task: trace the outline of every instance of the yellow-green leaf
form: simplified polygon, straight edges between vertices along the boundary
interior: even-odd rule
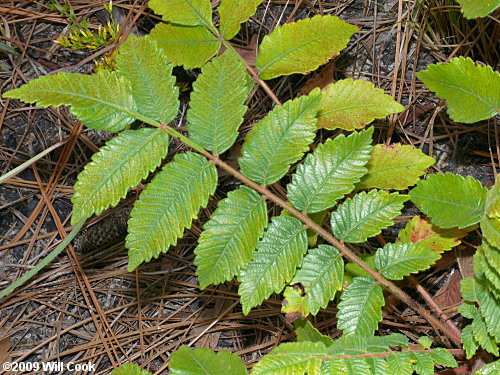
[[[257,7],[263,0],[221,0],[220,6],[217,8],[220,16],[220,31],[226,40],[232,39],[238,32],[240,28],[240,24],[247,21],[255,12]]]
[[[461,5],[461,9],[465,17],[469,19],[481,17],[486,17],[490,13],[500,6],[500,0],[456,0]]]
[[[212,14],[211,4],[210,0],[150,0],[148,5],[157,14],[162,15],[163,20],[171,23],[189,26],[206,25],[211,24]]]
[[[259,53],[256,59],[256,65],[262,79],[269,79],[283,75],[288,75],[294,73],[306,73],[314,70],[334,56],[338,55],[340,50],[345,48],[352,34],[356,32],[358,28],[334,16],[326,15],[317,15],[313,17],[276,27],[271,33],[264,38],[260,46]]]
[[[203,66],[209,59],[215,55],[220,48],[221,44],[214,35],[203,26],[197,26],[189,27],[163,23],[158,23],[150,33],[150,37],[156,41],[158,46],[162,48],[169,61],[175,66],[183,65],[185,69],[191,69]]]
[[[438,96],[445,99],[448,107],[448,113],[454,121],[466,123],[473,123],[493,117],[500,112],[500,73],[496,72],[489,66],[485,66],[475,63],[469,58],[460,57],[452,59],[448,64],[441,63],[429,65],[427,70],[421,71],[417,73],[417,77],[424,82],[425,85]]]
[[[371,157],[366,166],[368,169],[368,173],[362,177],[361,181],[356,187],[361,189],[370,188],[404,190],[414,185],[419,181],[419,177],[425,173],[426,169],[435,164],[435,159],[426,155],[419,150],[410,145],[392,144],[394,145],[376,144],[371,151]]]
[[[324,89],[320,106],[318,118],[318,127],[330,129],[341,128],[347,130],[351,130],[363,128],[375,119],[383,118],[390,114],[401,112],[405,108],[389,96],[381,89],[377,88],[370,82],[348,78],[331,84]]]

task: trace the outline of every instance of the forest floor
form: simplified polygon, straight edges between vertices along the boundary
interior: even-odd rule
[[[183,345],[231,350],[241,356],[249,368],[280,342],[294,339],[294,330],[281,311],[282,297],[275,295],[245,316],[241,311],[236,280],[200,291],[195,273],[193,250],[204,223],[235,182],[228,175],[201,216],[170,251],[132,273],[127,272],[127,252],[124,246],[125,220],[116,209],[89,221],[85,232],[79,236],[77,250],[65,252],[22,286],[0,301],[0,360],[34,361],[93,362],[98,368],[93,374],[106,374],[119,363],[134,362],[155,374],[166,374],[170,353]],[[295,97],[312,85],[322,85],[347,77],[371,81],[406,107],[404,112],[374,123],[380,142],[409,144],[436,158],[435,171],[449,171],[478,178],[487,188],[494,184],[494,169],[499,167],[498,119],[470,125],[455,123],[447,116],[444,105],[416,79],[415,73],[432,63],[449,61],[453,56],[467,56],[499,70],[500,32],[498,14],[476,21],[464,21],[456,4],[447,0],[398,1],[342,0],[332,1],[276,0],[264,2],[234,40],[251,58],[254,34],[260,40],[276,26],[322,13],[335,15],[359,28],[346,49],[330,63],[307,75],[294,75],[269,81],[270,87],[282,102]],[[0,290],[18,278],[54,249],[72,228],[69,223],[72,211],[71,198],[76,177],[93,154],[114,135],[85,128],[63,107],[42,109],[14,100],[0,98],[0,176],[57,143],[54,150],[0,186]],[[5,92],[39,76],[61,72],[89,73],[124,40],[116,37],[97,50],[64,48],[54,41],[70,32],[71,19],[53,4],[64,4],[64,0],[3,0],[0,5],[0,92]],[[476,230],[463,240],[461,245],[446,253],[435,267],[415,277],[416,281],[444,314],[460,327],[457,308],[461,301],[459,281],[472,273],[471,255],[481,239]],[[381,333],[402,332],[413,342],[421,335],[436,336],[427,320],[388,295],[379,329]],[[142,1],[114,0],[114,19],[121,27],[139,35],[147,34],[159,19]],[[243,134],[270,110],[273,103],[263,90],[255,89],[248,104],[249,109],[241,129]],[[92,31],[107,20],[101,2],[70,0],[77,22],[88,16]],[[335,307],[327,307],[312,320],[316,328],[334,338],[341,334],[336,328]],[[176,69],[177,80],[188,87],[199,72]],[[413,285],[400,283],[421,304],[427,303]],[[413,207],[408,208],[397,220],[399,230],[415,211]],[[104,244],[97,239],[104,232],[113,232]],[[393,240],[395,231],[383,231],[384,240]],[[463,361],[460,369],[469,372],[474,364]],[[185,146],[176,143],[169,155],[182,151]],[[453,348],[453,344],[441,337],[443,347]],[[272,191],[282,197],[284,191],[275,185]],[[181,114],[175,121],[185,125],[185,119]],[[133,191],[125,204],[135,197]]]

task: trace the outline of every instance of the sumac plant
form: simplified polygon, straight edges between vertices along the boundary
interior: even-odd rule
[[[218,185],[218,167],[242,182],[218,203],[199,238],[194,257],[201,289],[237,278],[244,315],[275,293],[284,293],[283,311],[290,319],[315,315],[338,296],[337,327],[344,333],[337,341],[322,335],[306,320],[296,319],[297,342],[282,343],[253,366],[254,374],[433,374],[435,363],[452,367],[457,365],[453,355],[443,348],[431,348],[432,340],[423,336],[410,352],[408,339],[400,334],[374,336],[382,317],[385,289],[414,309],[459,346],[460,337],[391,282],[428,268],[479,223],[485,239],[478,251],[476,275],[463,281],[464,303],[459,311],[474,322],[461,335],[469,358],[480,346],[498,356],[500,276],[498,272],[500,215],[499,185],[488,191],[477,179],[445,173],[419,180],[435,160],[410,146],[373,144],[373,127],[366,126],[375,119],[403,111],[403,106],[369,82],[347,78],[281,104],[263,81],[284,75],[311,72],[344,49],[357,27],[327,14],[276,27],[261,43],[254,68],[248,65],[228,42],[255,11],[261,0],[222,1],[218,8],[220,28],[213,25],[210,0],[150,1],[149,6],[167,22],[158,24],[148,36],[140,38],[130,35],[117,51],[115,72],[103,71],[90,75],[61,73],[32,80],[27,84],[3,95],[43,106],[70,105],[70,111],[88,127],[118,133],[87,163],[74,187],[72,224],[76,224],[116,204],[161,165],[135,203],[129,220],[126,244],[129,254],[129,272],[170,250],[210,200]],[[462,57],[451,64],[431,67],[419,77],[451,102],[453,116],[461,111],[460,102],[469,98],[481,101],[479,120],[498,114],[498,73]],[[181,347],[170,360],[172,374],[216,374],[222,365],[228,375],[247,372],[239,357],[231,353]],[[224,162],[224,153],[236,142],[246,109],[245,102],[254,84],[260,84],[275,100],[276,106],[246,134],[237,169]],[[391,225],[410,199],[427,215],[411,219],[396,240],[359,259],[349,245],[363,243]],[[171,72],[174,65],[202,69],[191,91],[186,133],[172,125],[179,108],[178,90]],[[191,148],[162,166],[162,160],[167,156],[171,137],[177,138]],[[324,140],[311,150],[318,129],[344,129],[344,134]],[[267,187],[280,182],[293,166],[284,201]],[[281,206],[281,215],[269,217],[269,204]],[[470,80],[468,75],[481,74],[489,81],[481,84]],[[474,107],[467,106],[465,120],[474,120]],[[127,365],[124,373],[145,373],[137,367]],[[452,91],[455,77],[460,95]]]

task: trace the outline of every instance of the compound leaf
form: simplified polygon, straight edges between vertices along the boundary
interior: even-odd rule
[[[335,16],[325,15],[317,15],[313,17],[276,27],[269,35],[265,36],[260,46],[259,53],[256,59],[256,65],[262,79],[269,79],[283,75],[288,75],[294,73],[300,73],[304,74],[313,70],[325,63],[332,57],[338,55],[340,50],[345,48],[351,36],[359,29]]]
[[[343,283],[344,263],[342,259],[339,255],[339,251],[330,245],[319,245],[317,249],[310,250],[304,259],[301,267],[290,284],[301,283],[308,299],[310,313],[315,316],[320,308],[326,307],[329,301],[333,299],[337,290],[341,290]]]
[[[229,280],[250,262],[258,241],[262,235],[267,224],[267,210],[264,198],[252,189],[242,186],[239,190],[230,192],[227,198],[220,201],[218,207],[205,225],[195,250],[196,257],[195,261],[200,286],[203,290],[208,284],[217,284]]]
[[[341,128],[347,130],[351,130],[363,128],[375,119],[387,117],[387,115],[400,112],[404,110],[403,106],[394,100],[391,96],[384,94],[384,90],[374,87],[373,83],[362,80],[355,80],[348,78],[331,84],[324,89],[318,116],[318,127],[330,129]]]
[[[264,118],[257,124],[247,136],[242,149],[242,157],[238,160],[243,174],[259,184],[268,185],[277,181],[286,174],[291,164],[299,160],[309,148],[309,144],[313,142],[317,123],[316,115],[321,96],[319,90],[313,90],[310,95],[301,97],[297,99],[288,101],[281,106],[277,106]]]
[[[128,223],[128,229],[129,233],[126,239],[126,246],[129,250],[129,258],[128,271],[132,271],[143,262],[146,262],[166,251],[182,236],[184,229],[190,227],[192,219],[197,217],[200,207],[205,207],[210,196],[214,193],[217,183],[217,174],[216,167],[201,155],[190,152],[175,155],[174,161],[166,165],[147,186],[136,203],[131,213],[131,218]]]
[[[258,246],[258,251],[254,254],[254,259],[245,270],[240,271],[239,281],[240,281],[239,293],[243,307],[243,313],[247,315],[251,308],[260,304],[274,292],[280,292],[293,276],[297,267],[301,265],[304,255],[307,250],[307,241],[306,230],[300,220],[293,217],[281,216],[274,217]]]
[[[340,135],[319,145],[314,153],[308,155],[303,163],[299,165],[296,172],[292,177],[292,181],[288,186],[288,197],[294,207],[301,211],[312,213],[319,212],[334,206],[338,200],[354,189],[354,184],[358,182],[367,170],[364,166],[368,161],[371,148],[371,139],[373,132],[373,127],[363,132],[351,134],[347,137]]]
[[[257,6],[263,1],[261,0],[221,0],[221,4],[219,5],[218,10],[220,17],[220,31],[226,40],[232,39],[240,30],[240,24],[247,21],[256,11]]]
[[[427,70],[421,71],[417,73],[417,77],[424,82],[424,84],[438,96],[445,99],[448,107],[448,113],[454,121],[468,123],[473,123],[490,118],[500,112],[500,73],[496,72],[489,66],[483,66],[475,63],[469,58],[460,57],[452,59],[448,64],[439,63],[429,65]]]
[[[374,279],[366,277],[355,277],[350,285],[346,287],[340,298],[341,302],[338,305],[337,317],[338,321],[337,325],[339,329],[342,329],[344,335],[351,335],[372,336],[382,318],[382,313],[381,309],[384,304],[384,300],[382,287],[376,283]]]
[[[375,256],[375,264],[377,268],[382,274],[385,277],[392,280],[399,280],[408,275],[428,268],[437,261],[440,257],[438,253],[430,249],[419,244],[399,242],[395,243],[388,243],[382,248],[377,250]]]
[[[464,316],[472,320],[471,326],[472,328],[472,334],[475,341],[476,342],[487,351],[497,356],[499,355],[498,345],[494,337],[489,334],[486,323],[484,319],[479,312],[473,302],[466,301],[459,306],[458,311]]]
[[[135,120],[137,108],[133,98],[130,83],[124,78],[115,73],[101,70],[97,73],[90,75],[71,73],[62,73],[44,76],[32,80],[19,88],[4,93],[3,97],[16,98],[29,103],[35,103],[40,107],[71,105],[70,112],[87,126],[96,129],[117,132],[123,129]]]
[[[435,159],[426,155],[419,150],[410,145],[392,144],[394,145],[376,144],[371,151],[371,157],[366,166],[368,173],[364,175],[357,187],[361,189],[370,188],[404,190],[414,185],[419,181],[419,177],[425,173],[426,169],[435,164]]]
[[[409,196],[396,193],[390,194],[384,191],[373,190],[368,193],[362,192],[351,198],[346,199],[331,216],[331,222],[332,230],[337,238],[346,242],[357,243],[365,242],[368,238],[376,235],[380,233],[382,229],[394,224],[393,219],[400,214],[403,207],[404,202],[408,200]]]
[[[171,23],[189,26],[201,26],[212,25],[211,19],[212,19],[211,1],[207,0],[150,0],[148,5],[156,14],[161,15],[163,20]]]
[[[110,375],[151,375],[150,371],[142,370],[137,364],[125,363],[123,365],[113,370]]]
[[[460,238],[464,237],[469,233],[465,230],[456,228],[444,229],[440,228],[433,224],[432,225],[428,219],[418,216],[414,216],[398,234],[398,239],[403,242],[411,242],[421,245],[439,253],[452,248],[460,244]]]
[[[329,357],[329,353],[323,342],[314,342],[302,341],[304,342],[285,343],[280,345],[274,349],[268,354],[263,357],[253,368],[252,375],[289,375],[318,374],[322,361]]]
[[[164,124],[169,123],[177,114],[179,105],[178,94],[178,89],[175,85],[175,79],[172,75],[172,66],[168,61],[162,49],[158,48],[156,42],[148,37],[138,38],[132,34],[127,39],[120,48],[116,60],[117,72],[127,78],[130,82],[132,90],[132,95],[137,105],[139,113],[149,118]]]
[[[486,195],[487,189],[483,187],[479,181],[470,176],[466,178],[448,172],[444,174],[429,175],[426,180],[419,181],[416,187],[410,191],[410,195],[412,200],[425,214],[431,218],[433,224],[437,225],[444,228],[450,228],[454,227],[465,228],[479,222],[485,213]]]
[[[156,40],[159,47],[162,48],[169,61],[175,66],[182,65],[186,69],[192,69],[202,67],[211,57],[215,55],[220,48],[221,44],[213,34],[204,27],[200,26],[190,27],[163,23],[159,23],[154,28],[149,35],[152,39]]]
[[[215,154],[221,154],[232,146],[238,134],[238,128],[243,120],[243,116],[247,109],[244,103],[249,92],[248,77],[245,67],[231,49],[227,51],[204,66],[198,78],[193,84],[193,91],[191,95],[190,108],[187,113],[188,130],[194,142]]]
[[[500,0],[456,0],[461,5],[461,9],[463,13],[465,18],[471,19],[473,18],[484,17],[486,16],[500,6]]]
[[[218,351],[217,353],[210,349],[201,347],[193,349],[187,346],[181,346],[177,351],[173,352],[169,364],[169,368],[172,375],[217,375],[221,373],[221,369],[232,375],[247,375],[246,367],[239,356],[227,350]]]
[[[129,188],[136,186],[151,172],[160,165],[161,161],[168,153],[169,137],[162,129],[141,129],[125,131],[107,142],[103,149],[92,156],[92,161],[86,165],[84,169],[79,175],[74,187],[75,192],[72,198],[73,206],[72,224],[75,224],[83,218],[89,217],[93,214],[98,214],[109,207],[117,204],[121,199],[125,197]]]

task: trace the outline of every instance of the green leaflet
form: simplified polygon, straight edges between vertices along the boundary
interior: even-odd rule
[[[479,312],[473,302],[464,301],[459,307],[457,311],[464,316],[472,320],[471,328],[473,337],[476,342],[485,350],[497,356],[499,355],[498,344],[493,336],[489,335],[486,323],[484,319]],[[469,341],[468,345],[471,346],[474,344]]]
[[[453,367],[458,367],[458,364],[451,353],[447,350],[443,348],[437,348],[433,350],[431,354],[431,358],[437,363],[443,366],[455,368]]]
[[[317,249],[310,250],[304,259],[301,267],[290,284],[301,283],[308,298],[309,307],[311,315],[316,315],[320,308],[325,308],[334,297],[337,290],[341,291],[343,283],[344,263],[342,259],[339,255],[339,251],[330,245],[319,245]]]
[[[220,32],[226,40],[230,40],[237,34],[240,29],[240,24],[247,21],[256,11],[257,6],[263,1],[261,0],[221,0],[218,10],[220,17]]]
[[[345,359],[343,358],[337,358],[327,361],[322,367],[321,371],[321,375],[373,375],[373,374],[367,360],[363,358],[354,357],[354,358]]]
[[[303,212],[313,213],[325,210],[334,206],[338,200],[353,190],[354,186],[367,171],[364,166],[370,158],[371,144],[373,127],[363,132],[351,134],[347,137],[340,135],[333,139],[329,139],[324,143],[319,145],[314,153],[308,155],[303,163],[298,166],[296,172],[292,177],[292,181],[287,187],[289,199],[295,208]]]
[[[239,161],[242,173],[249,178],[262,185],[269,185],[277,181],[286,174],[291,164],[299,160],[309,148],[309,144],[313,142],[317,123],[316,115],[321,96],[318,90],[313,90],[310,95],[301,97],[297,99],[288,101],[281,106],[277,106],[253,128],[246,138]]]
[[[367,238],[372,237],[380,233],[382,229],[394,224],[393,219],[400,214],[403,207],[404,202],[409,199],[409,195],[402,195],[395,193],[390,194],[384,191],[373,190],[368,193],[364,192],[357,194],[352,198],[346,199],[331,216],[331,224],[333,233],[338,239],[346,242],[357,243],[365,242]]]
[[[487,189],[483,187],[479,181],[470,176],[466,178],[448,172],[444,174],[429,175],[426,180],[419,181],[416,187],[410,191],[411,200],[428,216],[431,218],[433,224],[437,225],[443,228],[450,228],[454,227],[465,228],[479,222],[485,213],[486,195]]]
[[[454,121],[468,123],[472,123],[487,119],[494,116],[500,112],[500,73],[496,72],[489,66],[483,66],[475,63],[469,58],[460,57],[452,59],[447,65],[441,63],[429,65],[427,70],[421,71],[416,74],[419,79],[423,81],[426,86],[438,96],[445,99],[448,107],[448,113]]]
[[[136,364],[126,363],[121,366],[113,370],[110,375],[151,375],[150,371],[143,370]]]
[[[190,108],[187,113],[188,129],[193,141],[217,155],[222,153],[232,146],[238,134],[238,128],[243,120],[243,116],[247,109],[244,103],[249,93],[248,77],[245,67],[233,51],[228,50],[220,56],[215,58],[202,68],[202,73],[193,84],[193,91],[191,95]]]
[[[348,78],[329,85],[324,89],[319,111],[318,120],[318,127],[330,129],[341,128],[347,130],[351,130],[363,128],[375,119],[387,117],[387,115],[400,112],[404,110],[403,106],[395,101],[381,89],[377,88],[370,82]]]
[[[169,61],[175,66],[181,65],[186,69],[192,69],[202,67],[211,57],[215,55],[220,48],[221,44],[213,34],[204,27],[200,26],[193,27],[173,25],[174,24],[159,23],[154,28],[149,35],[152,39],[156,40],[159,47],[162,48]]]
[[[389,374],[408,375],[413,375],[413,369],[412,365],[411,360],[408,354],[404,353],[392,353],[387,356],[386,360],[388,364]]]
[[[189,26],[201,26],[212,25],[211,18],[212,20],[212,12],[210,0],[150,0],[148,5],[157,14],[162,15],[163,20],[171,23]]]
[[[226,350],[221,350],[216,353],[210,349],[201,347],[193,349],[187,346],[183,345],[177,351],[173,352],[169,364],[171,375],[217,375],[221,374],[221,369],[224,369],[224,373],[235,375],[247,375],[246,367],[238,355]]]
[[[496,295],[500,300],[500,272],[497,267],[500,263],[500,249],[490,244],[487,240],[483,238],[483,242],[478,248],[474,257],[474,272],[477,277],[486,279],[491,285],[490,291]],[[479,263],[477,267],[475,263]]]
[[[412,273],[427,269],[440,258],[440,254],[430,249],[419,244],[411,243],[398,242],[396,243],[387,243],[384,247],[377,250],[375,256],[375,264],[377,268],[382,274],[385,277],[392,280],[400,280]]]
[[[425,171],[435,163],[435,159],[426,155],[419,150],[410,145],[392,144],[394,145],[377,144],[372,149],[369,162],[367,163],[368,173],[362,178],[360,183],[356,187],[360,189],[370,188],[404,190],[414,185],[419,181],[419,177],[425,173]]]
[[[298,342],[308,341],[313,342],[323,342],[327,347],[331,345],[334,341],[329,337],[322,334],[315,328],[309,320],[305,319],[298,319],[293,322],[294,328],[297,338]]]
[[[354,335],[343,335],[332,344],[328,348],[332,355],[358,355],[361,353],[384,353],[388,352],[388,347],[403,347],[408,346],[408,341],[407,337],[398,333],[387,335],[386,336],[360,335],[352,334]]]
[[[472,325],[470,324],[469,324],[462,329],[461,341],[462,341],[463,347],[466,352],[466,359],[470,359],[476,352],[479,347],[479,344],[475,339],[473,335]]]
[[[35,103],[40,107],[71,105],[70,112],[87,126],[96,129],[117,132],[123,129],[135,120],[137,108],[132,95],[130,84],[125,78],[101,69],[97,74],[87,75],[72,73],[62,73],[40,77],[31,81],[17,89],[6,92],[3,97],[16,98],[29,103]]]
[[[159,129],[141,129],[125,131],[107,142],[103,149],[92,156],[92,160],[79,175],[74,187],[75,192],[72,198],[73,206],[72,224],[76,224],[80,219],[89,217],[117,204],[120,200],[125,197],[129,188],[137,186],[147,175],[160,165],[162,159],[167,155],[169,143],[169,136],[163,131]]]
[[[398,234],[399,241],[404,242],[411,242],[419,244],[432,250],[439,253],[450,249],[460,244],[460,238],[465,237],[468,233],[466,230],[454,228],[447,229],[443,229],[431,224],[429,219],[418,216],[414,216]]]
[[[298,343],[284,343],[275,348],[268,354],[263,357],[253,368],[252,375],[292,375],[313,374],[317,374],[321,366],[322,360],[329,358],[329,351],[322,342],[309,342],[305,341]]]
[[[465,17],[469,19],[473,18],[484,17],[486,16],[500,6],[500,0],[456,0],[462,7],[462,11]]]
[[[481,220],[480,225],[483,235],[494,247],[500,248],[500,180],[497,178],[495,185],[489,190],[487,194],[486,205],[486,211]]]
[[[251,308],[260,304],[274,292],[280,292],[291,279],[297,267],[301,265],[304,255],[307,250],[307,241],[306,230],[301,222],[294,217],[280,216],[273,219],[259,244],[253,260],[246,269],[241,271],[239,278],[240,284],[238,293],[241,297],[244,315],[248,314]]]
[[[331,15],[322,16],[318,15],[311,18],[307,18],[296,22],[276,27],[269,35],[265,36],[260,46],[258,55],[256,59],[256,66],[260,73],[260,77],[265,80],[280,76],[295,73],[306,73],[314,70],[326,62],[333,56],[338,55],[340,50],[345,48],[350,38],[359,28]]]
[[[337,319],[338,319],[337,327],[343,330],[344,335],[353,335],[371,336],[377,328],[379,323],[382,319],[382,313],[381,309],[384,304],[384,300],[382,287],[376,283],[374,279],[366,277],[355,277],[350,285],[345,289],[341,295],[341,301],[338,305]]]
[[[474,373],[474,375],[494,375],[500,373],[500,360],[495,360],[497,361],[488,364],[483,367]]]
[[[175,155],[174,161],[166,165],[147,186],[136,203],[131,213],[131,218],[128,223],[128,235],[126,239],[126,246],[129,250],[129,258],[128,271],[132,271],[143,262],[159,256],[163,252],[167,252],[170,246],[175,244],[178,238],[182,236],[184,229],[190,227],[192,219],[197,217],[200,207],[205,207],[210,196],[214,193],[217,183],[217,174],[216,167],[199,154],[190,152]]]
[[[210,284],[218,284],[227,280],[231,280],[235,275],[251,261],[258,242],[263,233],[268,221],[266,203],[262,196],[250,188],[243,186],[239,190],[230,192],[227,198],[220,201],[218,207],[209,220],[204,226],[204,230],[199,238],[198,245],[195,251],[196,256],[195,261],[200,286],[202,290]]]
[[[420,375],[434,375],[434,362],[430,355],[426,353],[416,352],[410,352],[409,354],[411,359],[414,363],[413,367],[416,373]]]
[[[163,124],[169,123],[177,114],[179,105],[178,94],[178,89],[175,85],[175,79],[172,75],[172,67],[165,55],[162,49],[158,48],[156,42],[148,37],[138,38],[132,34],[127,39],[120,48],[116,60],[116,64],[117,72],[127,78],[130,82],[132,90],[132,95],[138,107],[138,112],[144,116],[157,121]]]

